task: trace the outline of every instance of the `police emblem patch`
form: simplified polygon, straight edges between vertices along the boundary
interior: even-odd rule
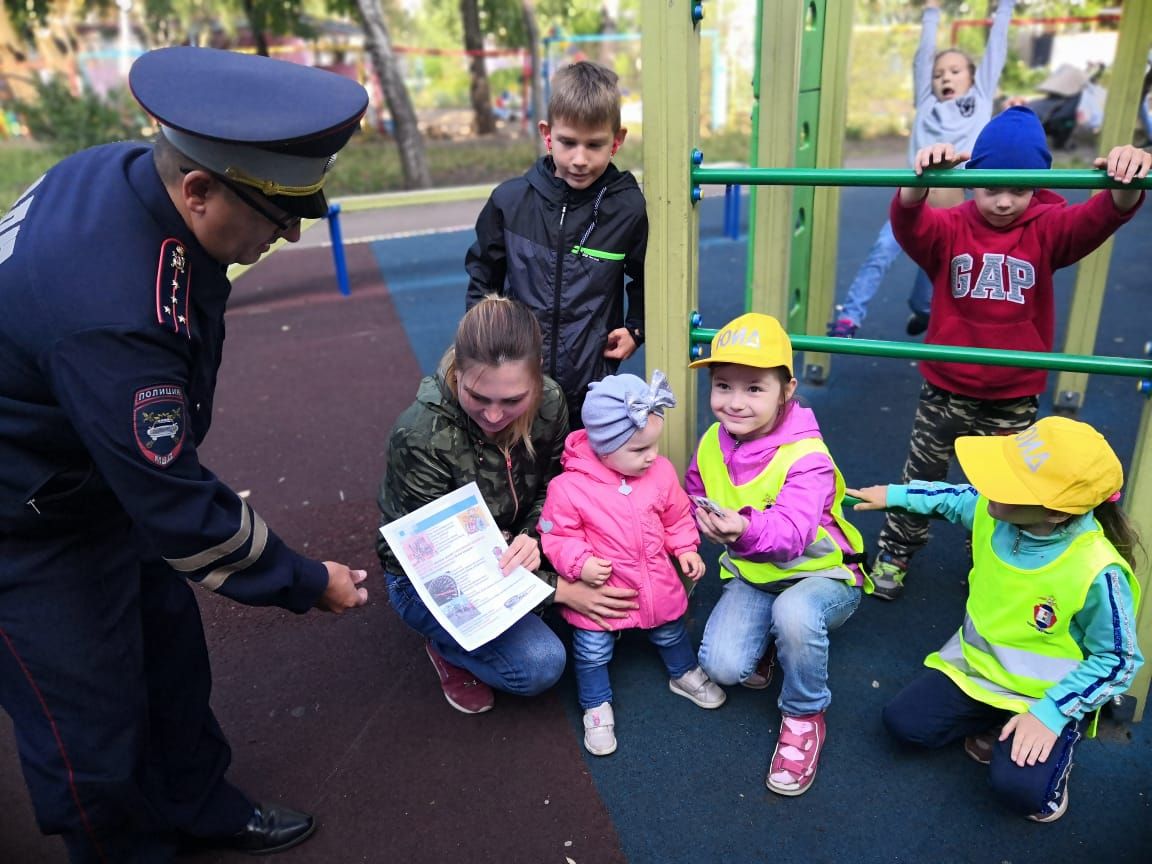
[[[185,398],[182,386],[159,384],[137,390],[133,405],[133,425],[138,448],[148,461],[160,468],[166,467],[179,456],[185,437]]]

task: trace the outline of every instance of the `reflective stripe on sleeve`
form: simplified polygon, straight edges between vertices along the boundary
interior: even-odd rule
[[[249,541],[252,531],[249,506],[241,501],[241,523],[237,532],[226,541],[194,555],[177,559],[164,559],[167,564],[178,572],[193,572],[209,566],[234,552]],[[257,521],[261,517],[256,516]]]
[[[233,573],[244,570],[260,558],[266,546],[268,535],[268,531],[265,521],[257,514],[253,513],[254,524],[253,529],[253,538],[249,554],[243,559],[216,569],[209,573],[200,583],[206,588],[213,591],[217,591]]]

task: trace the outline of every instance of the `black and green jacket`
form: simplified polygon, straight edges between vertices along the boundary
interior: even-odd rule
[[[489,292],[515,298],[534,310],[543,331],[545,372],[561,385],[571,411],[579,412],[588,384],[616,371],[617,363],[602,357],[607,333],[623,325],[642,333],[644,325],[644,262],[648,233],[645,201],[634,176],[611,165],[589,189],[575,190],[556,176],[552,157],[544,156],[524,176],[504,182],[494,190],[477,220],[476,241],[467,252],[465,265],[469,275],[466,305],[469,309]]]
[[[525,532],[538,539],[536,524],[543,506],[547,482],[561,471],[560,459],[568,429],[567,410],[558,385],[546,378],[542,400],[531,433],[535,454],[532,458],[522,443],[513,448],[507,461],[500,448],[486,439],[437,375],[423,378],[415,402],[400,415],[391,432],[386,473],[380,486],[378,503],[385,524],[475,480],[499,528],[510,536]],[[377,552],[386,571],[399,574],[404,571],[383,538],[377,534]],[[537,575],[555,586],[555,573],[542,572]]]

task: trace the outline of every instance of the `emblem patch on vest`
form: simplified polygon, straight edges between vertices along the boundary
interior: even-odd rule
[[[1049,631],[1058,622],[1055,597],[1040,598],[1040,602],[1033,606],[1032,613],[1033,619],[1031,623],[1034,628],[1041,633]]]
[[[133,427],[138,448],[147,460],[158,467],[165,468],[179,456],[185,439],[186,422],[185,399],[182,387],[177,385],[155,385],[137,390],[134,398],[133,413]]]
[[[190,285],[190,265],[186,258],[186,251],[182,242],[170,237],[162,243],[158,263],[155,300],[157,321],[163,326],[178,334],[182,332],[187,336],[191,336],[188,321]]]

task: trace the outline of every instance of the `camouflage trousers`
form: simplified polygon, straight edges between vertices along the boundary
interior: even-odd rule
[[[909,453],[900,479],[903,485],[913,480],[946,482],[958,436],[1015,434],[1035,422],[1040,398],[1033,396],[996,400],[980,399],[959,395],[925,382],[922,386],[913,426]],[[928,542],[929,518],[907,513],[889,512],[877,541],[879,550],[901,558],[909,558]]]

